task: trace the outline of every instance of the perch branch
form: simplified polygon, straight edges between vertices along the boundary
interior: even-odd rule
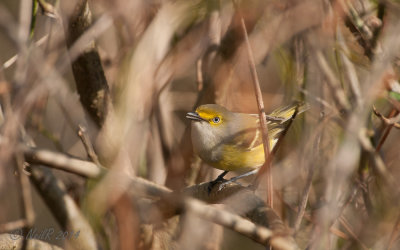
[[[189,198],[182,199],[181,202],[171,202],[171,200],[176,200],[176,198],[171,199],[171,197],[182,197],[181,195],[177,196],[177,193],[173,193],[168,189],[141,178],[131,178],[132,190],[135,190],[135,195],[141,194],[146,196],[161,197],[168,201],[169,206],[168,210],[176,212],[183,208],[192,210],[201,217],[236,231],[260,243],[264,244],[269,243],[279,249],[296,249],[292,242],[281,235],[281,229],[277,235],[274,229],[273,231],[262,226],[258,226],[251,222],[229,212],[221,210],[216,211],[215,209],[208,206],[199,201]],[[80,175],[90,178],[96,178],[100,176],[104,170],[93,163],[46,150],[36,150],[26,147],[21,147],[28,160],[34,160],[34,162],[64,170],[70,172],[74,172]],[[226,198],[227,194],[232,194],[243,188],[235,184],[230,185],[224,189],[225,195],[221,192],[212,193],[210,196],[206,195],[208,183],[204,183],[193,186],[184,189],[183,193],[192,195],[197,198],[204,199],[210,199],[215,202]],[[246,194],[241,200],[250,195]]]

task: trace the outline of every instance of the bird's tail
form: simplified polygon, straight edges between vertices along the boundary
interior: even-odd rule
[[[310,108],[308,104],[303,102],[296,102],[292,104],[275,110],[268,115],[267,114],[267,119],[268,133],[270,140],[272,140],[272,149],[278,141],[283,132],[284,132],[288,129],[292,119],[296,116],[306,111]]]
[[[309,109],[310,108],[308,104],[303,102],[294,102],[293,104],[283,107],[277,109],[271,112],[267,117],[267,121],[271,121],[275,122],[284,123],[293,118],[294,118],[295,114],[297,115],[302,113]]]

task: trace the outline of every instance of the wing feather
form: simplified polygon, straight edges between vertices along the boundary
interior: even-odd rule
[[[298,103],[298,102],[291,105],[277,109],[267,116],[268,135],[270,142],[270,150],[272,150],[278,140],[280,135],[286,129],[290,119],[292,118],[297,108],[297,115],[307,110],[309,107],[306,103]],[[258,146],[262,144],[262,134],[259,128],[259,118],[258,114],[251,114],[252,117],[256,118],[254,121],[256,122],[257,126],[243,130],[237,133],[236,136],[232,136],[232,140],[230,145],[236,147],[241,150],[252,150]]]

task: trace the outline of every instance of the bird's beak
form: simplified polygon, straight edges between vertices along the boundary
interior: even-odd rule
[[[205,121],[205,119],[204,119],[201,117],[200,117],[198,113],[194,112],[189,112],[186,114],[186,118],[187,118],[194,121]]]

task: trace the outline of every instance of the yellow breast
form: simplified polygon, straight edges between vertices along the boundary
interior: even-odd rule
[[[224,146],[223,149],[222,159],[218,162],[211,164],[216,168],[227,171],[232,171],[245,172],[259,167],[263,164],[265,160],[264,153],[264,149],[262,144],[258,145],[260,146],[255,147],[251,150],[244,151],[240,151],[237,147],[229,145]]]

